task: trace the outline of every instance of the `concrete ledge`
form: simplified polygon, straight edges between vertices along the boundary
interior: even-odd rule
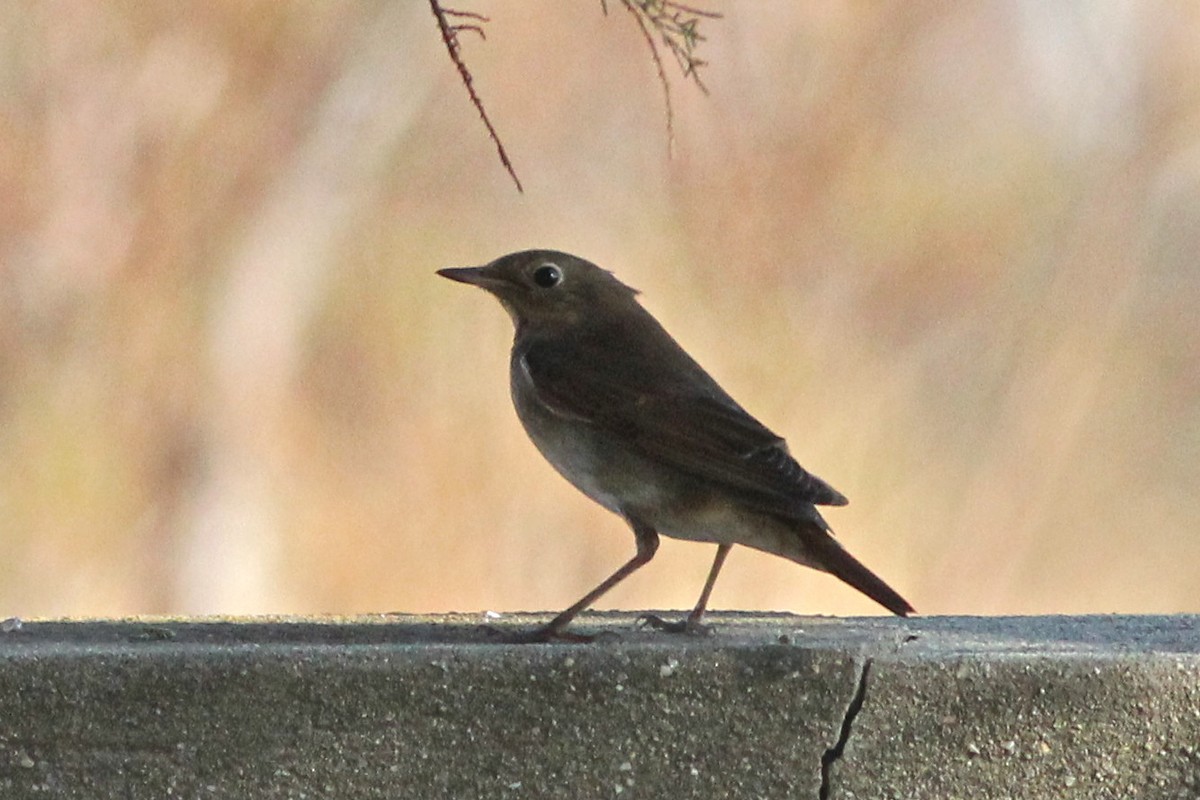
[[[1200,798],[1200,616],[856,619],[717,613],[714,636],[698,639],[641,630],[629,614],[586,614],[579,627],[604,634],[591,645],[511,645],[497,642],[475,616],[396,616],[324,621],[297,619],[232,621],[150,620],[8,624],[0,627],[0,798],[263,798],[528,797],[1155,798]],[[515,615],[493,625],[532,625],[533,619]]]

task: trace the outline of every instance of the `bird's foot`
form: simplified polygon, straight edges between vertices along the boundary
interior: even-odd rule
[[[502,643],[519,644],[550,643],[554,642],[571,643],[589,643],[595,640],[596,636],[576,633],[555,628],[548,625],[528,630],[508,630],[489,625],[482,625],[481,629]]]
[[[712,626],[701,623],[700,618],[690,615],[681,620],[671,622],[653,614],[641,614],[637,620],[638,624],[668,633],[685,634],[695,636],[707,636],[712,634],[713,630]]]

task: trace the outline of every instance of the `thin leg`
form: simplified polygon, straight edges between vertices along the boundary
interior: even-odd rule
[[[719,546],[704,587],[695,607],[687,618],[687,625],[692,626],[698,626],[706,610],[707,604],[719,573],[733,545],[722,542]]]
[[[733,545],[723,542],[718,549],[701,594],[694,608],[685,619],[677,622],[668,622],[655,615],[643,615],[639,620],[659,630],[678,633],[703,633],[707,630],[701,623],[709,599],[719,573]]]
[[[544,626],[520,637],[521,641],[543,642],[555,639],[563,639],[573,641],[589,641],[594,637],[567,633],[564,629],[578,614],[590,606],[609,590],[652,559],[659,545],[659,537],[654,529],[630,518],[629,522],[635,533],[637,552],[630,560],[578,601],[560,613]]]

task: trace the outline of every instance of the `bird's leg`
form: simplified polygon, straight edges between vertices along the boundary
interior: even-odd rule
[[[635,520],[628,519],[636,538],[637,552],[630,560],[578,601],[560,613],[545,625],[527,633],[518,635],[517,640],[521,642],[545,642],[555,640],[575,642],[589,642],[595,637],[564,631],[568,624],[581,612],[590,606],[605,593],[652,559],[659,545],[659,537],[654,529]]]
[[[719,545],[716,555],[701,594],[694,608],[685,619],[675,622],[668,622],[655,615],[648,614],[640,616],[639,621],[658,630],[675,633],[703,634],[708,632],[708,628],[700,623],[704,614],[717,577],[732,546],[731,544],[724,543]]]
[[[688,617],[686,623],[687,627],[699,627],[717,578],[732,547],[730,543],[723,543],[719,546],[702,591],[696,605]]]

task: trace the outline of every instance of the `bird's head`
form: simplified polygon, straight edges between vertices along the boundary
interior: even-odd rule
[[[563,252],[550,250],[529,250],[506,255],[480,267],[455,267],[438,270],[438,275],[482,288],[495,295],[512,318],[517,328],[549,329],[585,325],[592,321],[617,318],[631,309],[641,310],[635,299],[636,291],[622,283],[610,273],[583,259]]]

